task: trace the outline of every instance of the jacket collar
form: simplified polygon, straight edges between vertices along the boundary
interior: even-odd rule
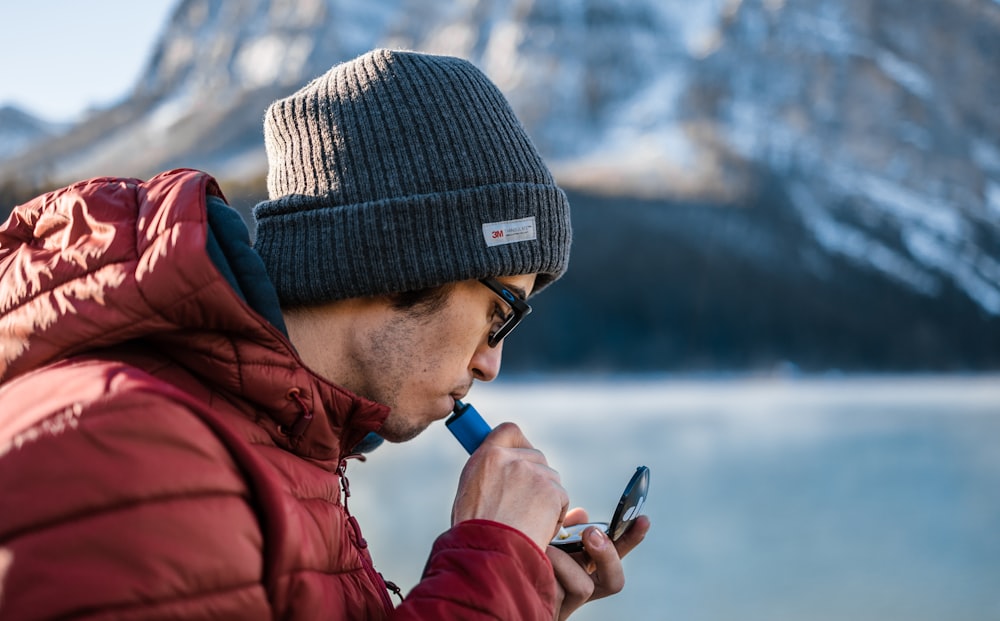
[[[251,306],[248,296],[233,287],[225,272],[235,266],[215,263],[209,252],[212,237],[205,196],[223,196],[214,179],[196,170],[174,170],[148,180],[100,178],[77,183],[19,206],[0,232],[4,242],[0,249],[0,314],[0,382],[66,357],[130,343],[142,343],[186,369],[212,390],[228,396],[249,417],[265,428],[278,445],[315,460],[340,460],[368,433],[379,428],[389,410],[327,382],[305,366],[283,332]]]

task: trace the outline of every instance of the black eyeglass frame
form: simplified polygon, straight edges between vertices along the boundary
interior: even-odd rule
[[[531,306],[523,299],[509,289],[500,282],[493,279],[480,279],[481,283],[487,287],[507,303],[511,309],[510,315],[506,317],[500,327],[489,335],[488,340],[489,347],[494,348],[521,322],[524,317],[531,313]]]

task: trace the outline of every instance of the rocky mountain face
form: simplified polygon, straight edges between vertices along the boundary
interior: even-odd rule
[[[550,347],[508,357],[514,367],[663,368],[776,367],[896,369],[971,369],[1000,367],[1000,3],[996,0],[563,0],[488,0],[448,3],[425,0],[185,0],[178,5],[144,77],[126,102],[94,115],[70,131],[0,161],[0,176],[56,182],[102,174],[145,176],[176,165],[203,168],[225,181],[247,183],[264,175],[261,121],[266,105],[344,60],[379,45],[469,57],[500,85],[563,184],[574,193],[574,269],[543,300],[547,316],[518,334]]]

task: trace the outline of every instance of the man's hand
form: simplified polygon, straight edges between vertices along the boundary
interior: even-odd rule
[[[568,506],[568,496],[560,481],[558,473],[549,467],[543,454],[532,447],[516,424],[504,423],[494,429],[470,458],[462,472],[452,514],[452,525],[468,519],[486,519],[505,524],[523,532],[544,550],[557,531]]]
[[[557,597],[561,595],[561,601],[557,601],[557,620],[562,621],[587,602],[618,593],[624,588],[625,578],[621,559],[643,540],[650,527],[650,519],[644,515],[636,519],[627,532],[616,542],[612,543],[605,533],[596,527],[588,528],[583,534],[584,551],[570,554],[551,546],[547,548],[547,554],[553,566],[559,589]],[[564,525],[588,523],[589,519],[585,510],[577,508],[567,513]]]

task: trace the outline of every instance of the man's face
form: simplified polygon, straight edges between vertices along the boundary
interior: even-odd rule
[[[350,335],[345,359],[339,361],[340,372],[330,379],[355,393],[389,406],[392,410],[379,434],[391,442],[400,442],[412,439],[432,423],[449,415],[456,399],[462,399],[475,381],[492,381],[500,370],[503,341],[490,348],[487,337],[502,323],[502,315],[510,310],[495,292],[477,280],[461,281],[451,287],[443,304],[429,313],[395,308],[387,302],[371,309],[360,317]],[[496,280],[523,299],[534,287],[535,274],[498,278]]]

